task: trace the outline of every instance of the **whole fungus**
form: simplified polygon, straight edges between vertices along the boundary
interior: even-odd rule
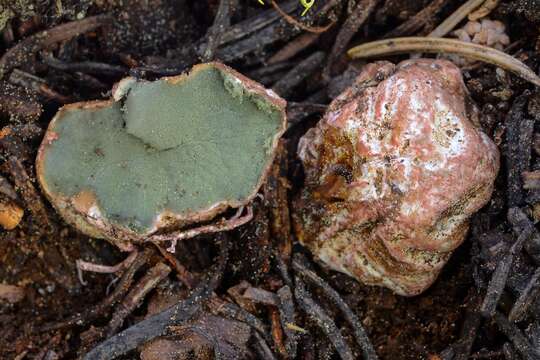
[[[194,235],[207,231],[232,227],[223,220],[214,220],[228,208],[241,209],[255,197],[270,168],[278,141],[286,126],[285,101],[269,90],[219,62],[195,65],[189,74],[163,78],[152,82],[126,78],[114,87],[112,100],[76,103],[62,107],[51,122],[41,145],[36,162],[38,179],[45,194],[64,219],[89,236],[106,239],[124,250],[131,250],[135,244],[154,239],[175,241],[186,234]],[[203,227],[193,228],[200,223],[206,223]],[[231,222],[235,226],[242,222]]]
[[[332,269],[346,273],[366,284],[384,286],[399,294],[409,296],[419,294],[433,283],[454,249],[462,243],[468,230],[468,219],[490,199],[499,166],[499,154],[496,145],[477,126],[479,112],[469,97],[459,69],[447,60],[417,59],[402,62],[396,66],[388,62],[368,63],[352,85],[332,102],[322,120],[300,139],[298,154],[304,166],[306,179],[304,187],[294,202],[294,227],[300,242],[309,248],[320,261]]]

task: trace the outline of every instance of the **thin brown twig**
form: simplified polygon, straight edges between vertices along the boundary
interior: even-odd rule
[[[271,327],[272,331],[271,332],[273,340],[275,347],[282,357],[286,358],[290,357],[284,344],[284,335],[283,330],[281,326],[281,322],[280,315],[278,309],[274,308],[269,308],[270,317],[271,323]]]
[[[299,63],[272,86],[272,90],[281,96],[286,97],[299,85],[319,68],[325,59],[325,55],[323,51],[319,51],[314,53]]]
[[[509,320],[513,322],[517,322],[523,320],[528,311],[533,303],[537,298],[540,291],[540,268],[537,269],[527,284],[514,304],[509,314]]]
[[[295,277],[295,297],[299,305],[304,311],[308,315],[316,322],[319,327],[327,336],[337,352],[343,360],[352,360],[355,358],[349,346],[346,342],[341,332],[329,315],[317,304],[309,294],[305,286],[300,278]]]
[[[159,263],[150,269],[131,291],[127,294],[124,300],[120,303],[107,326],[106,337],[109,337],[115,334],[122,325],[126,317],[134,311],[140,304],[147,294],[159,284],[163,279],[167,277],[171,270],[168,266],[163,263]]]
[[[364,23],[375,8],[379,1],[380,0],[360,0],[353,11],[342,26],[336,38],[329,56],[327,60],[327,64],[323,72],[323,78],[330,79],[331,73],[335,62],[342,54],[348,45],[350,41]]]
[[[43,61],[52,68],[63,71],[70,72],[78,72],[87,73],[91,74],[98,75],[121,76],[127,74],[127,69],[123,66],[97,62],[92,61],[72,62],[65,62],[60,60],[50,55],[43,57]]]
[[[196,280],[192,273],[182,264],[180,262],[174,255],[164,249],[157,243],[153,243],[157,248],[163,257],[172,265],[176,272],[178,278],[188,289],[192,289],[196,284]]]
[[[336,291],[314,272],[312,271],[304,265],[305,259],[299,256],[295,256],[292,263],[293,269],[303,278],[320,288],[323,292],[336,306],[343,314],[346,320],[351,326],[353,329],[356,341],[361,348],[365,360],[376,360],[378,357],[372,344],[365,330],[362,325],[360,320]]]
[[[279,63],[290,59],[314,43],[319,39],[320,35],[319,33],[309,33],[309,32],[301,35],[289,42],[272,56],[268,59],[267,63],[272,64]]]
[[[398,37],[403,36],[411,35],[422,28],[431,21],[432,21],[434,17],[450,0],[433,0],[430,4],[413,16],[403,23],[394,29],[384,35],[384,38]]]
[[[97,15],[80,20],[74,21],[57,26],[53,28],[42,31],[26,38],[10,49],[0,58],[0,80],[11,70],[27,61],[30,56],[47,47],[57,42],[64,41],[86,32],[91,31],[108,23],[112,18],[107,15]]]
[[[235,41],[248,37],[255,32],[259,31],[277,21],[281,19],[281,15],[272,9],[268,9],[255,16],[249,18],[229,27],[222,35],[220,39],[219,46],[222,46]],[[284,2],[281,8],[287,13],[291,13],[297,9],[300,5],[297,0],[289,0]]]
[[[520,252],[523,247],[525,242],[533,235],[532,229],[527,228],[520,232],[517,238],[507,254],[499,261],[490,281],[488,287],[481,309],[482,315],[487,318],[491,317],[495,314],[497,306],[507,281],[514,258]],[[508,212],[508,217],[510,220],[516,217],[513,213],[520,211],[518,208],[511,208]]]
[[[306,25],[302,23],[295,19],[280,8],[278,4],[273,0],[271,0],[271,3],[276,10],[284,19],[292,25],[297,27],[303,30],[313,33],[322,33],[328,30],[332,26],[334,25],[334,21],[330,22],[328,25],[321,27],[316,26],[314,27]]]

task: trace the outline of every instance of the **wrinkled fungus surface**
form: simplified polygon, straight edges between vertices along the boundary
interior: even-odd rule
[[[432,284],[454,249],[461,244],[467,234],[469,217],[490,199],[499,166],[499,155],[496,145],[473,123],[478,121],[478,111],[470,100],[459,69],[449,61],[419,59],[402,62],[396,66],[387,62],[368,64],[351,87],[333,101],[323,119],[300,140],[298,154],[304,165],[306,180],[304,188],[295,202],[294,221],[297,236],[321,261],[333,269],[344,272],[367,284],[385,286],[402,295],[417,295]]]
[[[264,177],[273,158],[275,145],[285,126],[284,101],[255,83],[221,64],[211,63],[196,66],[189,75],[167,78],[152,82],[125,79],[116,86],[112,101],[71,104],[61,109],[50,125],[41,148],[37,163],[40,182],[46,194],[64,217],[90,235],[107,238],[119,244],[124,240],[136,241],[141,237],[167,227],[176,227],[210,219],[229,206],[236,207],[243,205],[253,198]]]

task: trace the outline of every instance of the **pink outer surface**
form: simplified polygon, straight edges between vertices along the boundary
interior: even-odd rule
[[[459,69],[447,60],[415,59],[395,65],[385,62],[367,65],[354,84],[333,101],[323,119],[300,140],[298,154],[304,165],[306,176],[305,187],[295,203],[295,228],[300,241],[309,248],[324,263],[333,269],[347,273],[364,283],[385,286],[400,294],[409,296],[419,294],[432,284],[454,249],[462,243],[467,233],[469,217],[489,201],[499,166],[499,154],[496,146],[476,125],[478,112],[469,98]]]

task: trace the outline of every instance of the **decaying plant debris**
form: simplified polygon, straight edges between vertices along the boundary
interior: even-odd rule
[[[0,358],[33,359],[84,358],[88,359],[135,358],[173,358],[226,359],[244,358],[261,359],[538,359],[540,350],[540,235],[535,225],[540,218],[540,127],[540,89],[531,83],[538,77],[540,61],[540,3],[535,0],[468,1],[438,0],[317,0],[305,16],[298,0],[275,0],[279,13],[269,1],[233,0],[34,1],[16,1],[2,17],[2,54],[0,60],[1,163],[0,204],[24,211],[21,219],[14,218],[0,236]],[[354,46],[397,37],[415,37],[421,44],[414,48],[433,58],[432,52],[446,52],[446,42],[425,37],[444,36],[482,12],[505,24],[510,43],[504,52],[514,58],[509,69],[506,55],[494,64],[474,63],[462,69],[466,87],[481,110],[480,127],[499,146],[502,167],[490,202],[472,218],[469,234],[428,292],[413,298],[403,298],[383,289],[365,286],[344,275],[319,267],[297,242],[291,231],[289,204],[305,180],[296,153],[298,139],[319,120],[331,100],[349,86],[368,60],[350,60],[345,53]],[[126,76],[153,81],[160,77],[179,75],[202,61],[221,61],[287,99],[288,128],[279,144],[269,177],[252,202],[253,220],[236,229],[179,241],[173,255],[162,242],[147,243],[128,256],[106,242],[86,237],[62,221],[42,194],[34,165],[37,149],[54,114],[66,103],[109,98],[111,86]],[[76,264],[119,270],[113,274],[85,272],[81,283]],[[409,56],[379,52],[376,59],[397,63]],[[20,11],[22,3],[34,3],[32,12]],[[399,52],[414,50],[404,46]]]

